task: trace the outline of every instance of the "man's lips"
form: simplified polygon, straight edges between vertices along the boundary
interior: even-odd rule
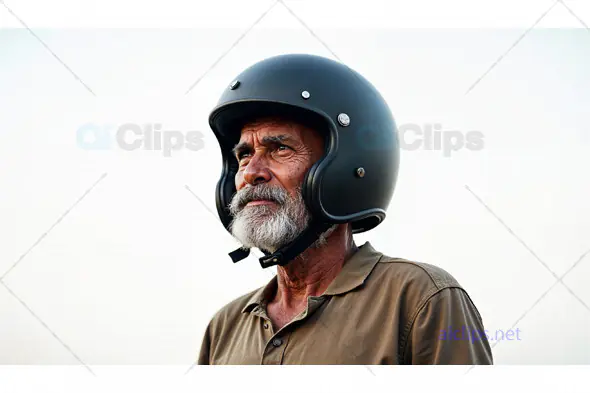
[[[265,205],[275,204],[275,202],[270,200],[254,200],[247,203],[246,206],[250,206]]]

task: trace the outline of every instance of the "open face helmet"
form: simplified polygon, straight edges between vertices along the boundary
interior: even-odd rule
[[[220,145],[223,163],[221,175],[216,187],[216,203],[219,217],[229,232],[232,219],[228,207],[236,191],[235,178],[239,165],[231,151],[240,139],[242,126],[250,121],[269,116],[285,116],[311,126],[324,136],[325,150],[323,157],[313,164],[302,183],[302,195],[312,219],[307,229],[292,242],[273,253],[263,250],[265,256],[260,259],[261,266],[285,265],[314,243],[324,231],[334,224],[351,223],[353,233],[361,233],[374,228],[383,221],[394,191],[398,173],[400,151],[396,125],[390,109],[384,99],[374,86],[360,74],[341,63],[319,56],[304,54],[288,54],[267,58],[245,69],[230,82],[209,117],[209,123]],[[229,254],[236,263],[248,256],[249,251],[241,248]]]

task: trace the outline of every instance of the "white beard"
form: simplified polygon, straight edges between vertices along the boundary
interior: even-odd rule
[[[282,188],[260,185],[242,189],[234,195],[229,207],[234,218],[231,224],[230,229],[233,236],[242,243],[244,248],[258,248],[272,253],[296,239],[307,227],[311,221],[311,217],[303,199],[300,188],[296,190],[296,197],[292,197]],[[322,234],[310,248],[317,248],[327,244],[327,238],[338,226],[334,225]],[[274,200],[277,204],[265,205],[243,206],[243,202],[254,199],[267,199]]]

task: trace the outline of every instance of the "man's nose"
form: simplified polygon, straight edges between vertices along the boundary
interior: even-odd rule
[[[251,185],[256,185],[261,183],[265,183],[270,181],[272,176],[264,160],[254,155],[250,160],[247,165],[243,173],[245,182]]]

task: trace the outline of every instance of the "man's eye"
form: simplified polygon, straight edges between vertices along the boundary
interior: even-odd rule
[[[288,146],[284,145],[279,145],[277,149],[277,150],[282,151],[288,150],[289,148]]]
[[[247,152],[242,152],[237,155],[237,159],[240,160],[241,160],[249,155],[249,153]]]

